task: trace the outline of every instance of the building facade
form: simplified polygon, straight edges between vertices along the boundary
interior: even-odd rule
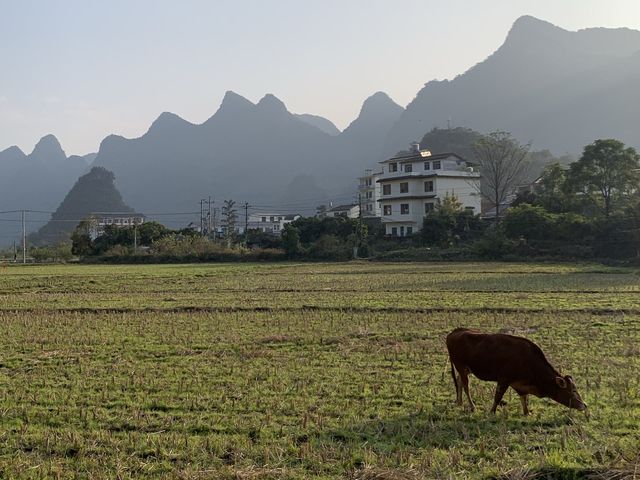
[[[325,213],[325,217],[344,217],[354,219],[359,217],[360,213],[360,209],[358,204],[347,204],[345,205],[339,205],[331,208]]]
[[[144,224],[145,220],[145,216],[141,214],[132,212],[133,213],[108,213],[103,212],[99,213],[93,213],[89,215],[92,220],[92,236],[95,238],[103,234],[106,226],[127,227]]]
[[[296,214],[268,213],[254,213],[248,216],[248,223],[247,225],[249,230],[259,230],[266,233],[270,233],[274,235],[279,236],[284,228],[284,226],[300,218],[300,215]],[[242,222],[238,222],[239,232],[244,234],[244,225]]]
[[[381,188],[379,201],[381,212],[381,218],[387,235],[396,236],[408,236],[421,230],[425,215],[435,209],[437,204],[447,195],[454,196],[461,202],[464,208],[478,215],[481,211],[480,175],[468,161],[453,153],[432,154],[427,150],[421,150],[416,144],[408,154],[391,158],[382,162],[382,173],[377,180]]]
[[[359,183],[358,192],[360,197],[362,208],[362,215],[364,218],[379,217],[381,216],[381,207],[378,201],[380,198],[381,187],[377,180],[382,176],[382,171],[373,173],[371,170],[367,170],[364,176],[359,177]]]

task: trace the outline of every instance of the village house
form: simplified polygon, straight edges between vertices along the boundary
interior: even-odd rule
[[[112,226],[121,228],[144,224],[145,220],[145,216],[141,214],[133,212],[129,213],[119,213],[99,212],[90,214],[90,217],[93,221],[92,229],[94,238],[103,234],[106,226]]]
[[[344,205],[339,205],[331,208],[325,213],[325,217],[344,217],[353,219],[355,218],[359,218],[360,213],[360,209],[358,204],[348,204]]]
[[[359,178],[359,186],[358,191],[360,200],[362,207],[362,218],[381,217],[381,209],[379,201],[381,194],[381,187],[377,180],[382,176],[382,171],[373,173],[371,170],[366,170],[365,175]]]
[[[433,154],[428,150],[421,150],[419,144],[412,144],[411,152],[381,162],[382,172],[376,181],[382,187],[379,201],[381,208],[381,218],[387,235],[404,237],[417,232],[422,228],[424,218],[446,195],[455,196],[464,208],[477,215],[481,212],[480,173],[475,171],[471,163],[454,153]]]
[[[249,230],[259,230],[266,233],[270,233],[274,235],[279,236],[286,225],[300,218],[301,216],[297,214],[267,213],[254,213],[249,215],[247,225]],[[244,233],[244,225],[240,223],[240,233]]]

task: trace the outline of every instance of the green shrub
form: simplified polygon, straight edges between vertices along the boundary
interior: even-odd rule
[[[548,212],[542,207],[525,204],[521,204],[508,210],[506,215],[502,222],[502,227],[507,237],[512,239],[522,237],[532,240],[547,238],[553,229],[555,221],[555,215]]]
[[[505,236],[500,230],[494,229],[490,229],[485,232],[483,236],[474,242],[471,246],[470,250],[472,254],[482,258],[495,259],[499,259],[506,255],[513,254],[515,250],[516,244]]]

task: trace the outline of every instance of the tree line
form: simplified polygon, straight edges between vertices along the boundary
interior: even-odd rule
[[[530,146],[520,144],[505,131],[477,137],[469,149],[482,174],[483,181],[480,193],[493,208],[492,218],[488,219],[466,211],[455,196],[445,195],[431,212],[425,215],[421,230],[409,237],[395,238],[386,237],[382,223],[367,219],[329,218],[322,215],[297,219],[286,226],[280,236],[252,229],[241,235],[236,234],[237,212],[233,200],[225,201],[222,236],[205,235],[192,229],[171,230],[156,222],[147,222],[136,227],[106,226],[100,236],[93,238],[89,220],[80,223],[72,235],[72,254],[87,258],[107,257],[113,259],[143,257],[150,261],[161,259],[229,260],[240,259],[290,259],[345,260],[357,256],[383,260],[408,259],[524,258],[544,256],[557,259],[570,258],[637,258],[640,254],[640,158],[636,150],[615,139],[600,139],[584,147],[581,157],[567,165],[557,162],[549,163],[534,182],[523,184],[531,164]],[[139,250],[133,252],[134,236]]]

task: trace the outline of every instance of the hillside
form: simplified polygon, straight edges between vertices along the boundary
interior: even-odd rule
[[[269,93],[256,104],[232,92],[227,92],[217,112],[201,125],[194,125],[171,113],[163,113],[142,137],[133,140],[111,135],[102,142],[94,164],[114,171],[118,188],[137,210],[193,211],[201,196],[211,195],[219,202],[227,198],[258,204],[288,204],[302,212],[314,211],[315,205],[327,196],[346,191],[352,192],[356,176],[378,159],[387,133],[404,110],[384,94],[378,93],[365,101],[359,117],[342,133],[332,135],[289,112],[283,102]]]
[[[30,237],[30,243],[41,244],[54,244],[67,239],[80,221],[95,212],[130,212],[134,211],[123,200],[121,195],[115,187],[113,173],[101,167],[93,167],[88,173],[80,177],[51,217],[50,221]]]
[[[523,142],[532,141],[534,149],[547,148],[558,154],[579,152],[582,146],[598,138],[616,137],[631,145],[640,146],[640,131],[636,128],[640,121],[640,88],[640,30],[594,28],[571,32],[529,16],[516,20],[502,46],[484,61],[450,81],[431,81],[424,86],[394,126],[387,140],[385,152],[390,154],[423,135],[425,130],[434,126],[445,127],[449,118],[454,125],[460,125],[482,132],[497,130],[510,131]]]
[[[67,157],[56,137],[52,135],[47,135],[40,140],[31,153],[27,155],[17,147],[12,147],[0,152],[0,211],[25,209],[42,210],[52,210],[62,200],[79,176],[88,169],[87,158],[76,156]],[[20,238],[21,226],[16,217],[14,221],[6,221],[0,222],[0,246],[7,245]],[[27,223],[28,229],[33,224]]]

